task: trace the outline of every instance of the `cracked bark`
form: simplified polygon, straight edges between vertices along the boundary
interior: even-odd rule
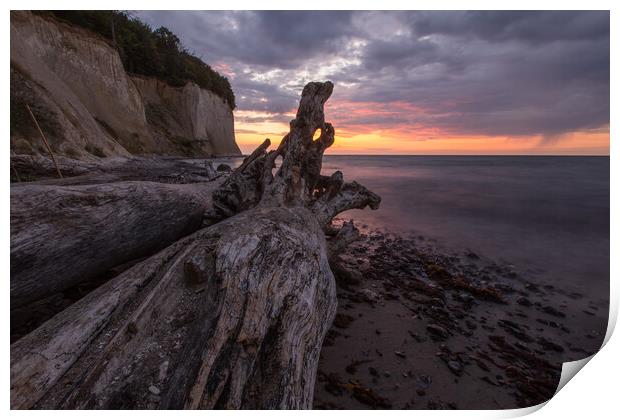
[[[334,215],[351,208],[378,207],[381,198],[357,183],[344,183],[340,171],[328,177],[320,175],[323,152],[334,142],[334,127],[324,121],[323,107],[332,92],[333,84],[312,82],[305,86],[296,117],[278,148],[268,152],[269,142],[264,142],[212,195],[213,206],[205,213],[204,228],[180,240],[113,279],[11,346],[11,407],[16,408],[311,408],[316,371],[321,345],[336,312],[336,289],[328,259],[357,236],[356,227],[348,223],[335,236],[330,224]],[[282,165],[273,173],[278,156],[282,157]],[[318,140],[312,140],[317,129],[322,130]],[[326,233],[333,236],[328,245]]]

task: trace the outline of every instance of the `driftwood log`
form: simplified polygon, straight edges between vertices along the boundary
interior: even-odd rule
[[[207,182],[224,175],[215,169],[221,163],[225,163],[230,160],[225,158],[205,159],[193,159],[169,157],[116,157],[100,159],[89,161],[81,161],[61,156],[57,157],[57,163],[65,178],[57,179],[54,163],[51,159],[42,156],[32,155],[11,155],[11,164],[16,179],[19,175],[20,180],[45,185],[90,185],[126,181],[149,181],[165,183],[184,183]],[[23,183],[12,183],[12,187],[20,187]]]
[[[220,184],[226,172],[216,170],[213,160],[190,160],[178,158],[111,158],[88,162],[82,162],[63,157],[58,157],[58,165],[65,175],[63,179],[46,179],[55,169],[52,160],[39,156],[13,155],[11,159],[12,166],[28,177],[44,177],[37,181],[11,184],[11,309],[13,310],[71,287],[91,280],[128,261],[148,256],[201,227],[204,211],[210,206],[212,193]]]
[[[150,255],[201,227],[204,213],[211,201],[211,193],[219,186],[219,181],[189,184],[169,184],[150,182],[127,181],[107,184],[62,186],[27,183],[11,187],[11,252],[11,308],[15,309],[93,278],[112,268],[131,260]]]
[[[333,233],[329,223],[336,214],[351,208],[378,207],[380,198],[357,183],[344,183],[340,171],[328,177],[320,175],[323,151],[334,142],[334,129],[324,121],[323,106],[332,93],[332,83],[309,83],[304,89],[296,118],[291,123],[291,130],[276,150],[267,151],[268,141],[255,152],[212,194],[213,207],[205,214],[206,227],[182,239],[116,277],[11,346],[11,407],[21,408],[310,408],[321,344],[336,312],[335,282],[329,266],[329,258],[356,236],[356,228],[349,222],[327,242],[326,232]],[[277,156],[282,156],[282,165],[273,172]],[[312,141],[316,129],[322,130],[318,140]]]

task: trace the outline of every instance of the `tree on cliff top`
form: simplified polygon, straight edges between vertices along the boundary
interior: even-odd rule
[[[118,51],[126,71],[135,74],[156,77],[174,86],[182,86],[190,80],[203,88],[211,91],[226,101],[233,110],[236,106],[235,97],[228,79],[215,71],[200,59],[186,50],[177,36],[167,28],[163,27],[153,30],[150,26],[125,12],[114,11],[89,10],[85,11],[71,10],[69,11],[40,11],[34,13],[49,15],[82,27],[97,33],[114,43]]]

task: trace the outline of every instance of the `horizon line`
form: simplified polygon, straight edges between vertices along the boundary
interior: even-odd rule
[[[356,153],[342,154],[331,153],[327,154],[324,154],[323,157],[330,156],[390,156],[415,157],[606,157],[610,158],[610,154],[366,154]],[[242,153],[243,157],[249,156],[252,153]]]

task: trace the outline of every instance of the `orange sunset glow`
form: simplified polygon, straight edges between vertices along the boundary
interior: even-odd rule
[[[546,140],[540,136],[503,137],[448,134],[433,133],[431,128],[426,133],[422,130],[409,132],[405,129],[400,130],[388,127],[376,131],[356,133],[352,131],[336,129],[336,138],[334,144],[325,154],[362,155],[368,154],[395,155],[415,155],[419,154],[448,155],[460,154],[467,155],[583,155],[609,155],[610,147],[610,136],[608,128],[597,131],[578,131],[564,134],[558,138]],[[256,123],[236,122],[236,140],[243,154],[249,154],[267,138],[271,138],[272,144],[277,144],[288,130],[288,124],[274,122]],[[329,113],[326,118],[339,127],[337,120],[329,120]]]

